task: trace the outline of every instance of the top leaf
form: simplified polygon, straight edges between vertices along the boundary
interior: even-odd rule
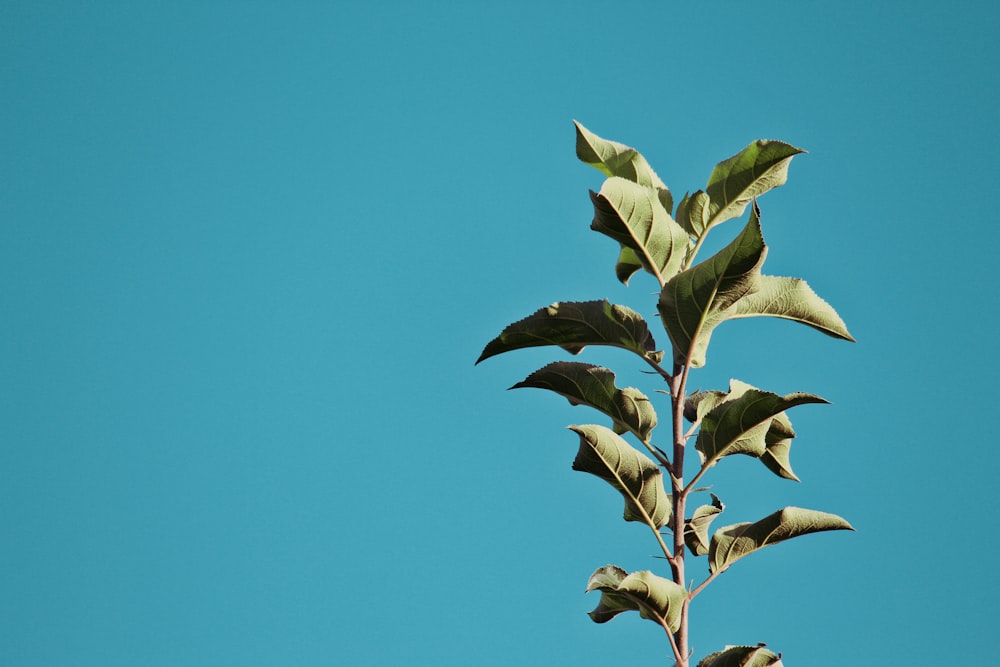
[[[606,345],[624,348],[658,363],[664,354],[656,350],[656,345],[645,321],[638,313],[626,307],[604,301],[558,302],[540,309],[530,316],[507,326],[498,337],[489,342],[476,362],[477,364],[486,359],[512,350],[539,346],[556,345],[576,355],[587,345]]]
[[[583,162],[597,169],[609,177],[618,176],[638,184],[654,189],[661,203],[668,213],[673,210],[673,199],[669,189],[656,174],[642,155],[634,149],[626,145],[604,139],[589,131],[578,122],[574,121],[576,132],[576,156]]]
[[[792,157],[805,151],[780,141],[758,140],[749,145],[739,153],[717,164],[709,178],[706,191],[710,201],[705,230],[717,224],[741,215],[752,200],[771,189],[783,185],[787,180],[787,170]]]

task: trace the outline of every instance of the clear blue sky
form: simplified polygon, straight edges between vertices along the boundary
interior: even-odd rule
[[[723,463],[711,479],[731,521],[753,520],[788,504],[837,512],[859,530],[801,538],[740,561],[696,601],[692,641],[698,656],[732,643],[768,642],[792,667],[975,664],[990,662],[999,610],[994,486],[1000,462],[996,442],[996,218],[1000,13],[993,2],[439,2],[7,2],[0,11],[0,663],[13,666],[338,665],[559,665],[670,664],[661,632],[632,613],[599,627],[585,616],[598,600],[582,590],[596,567],[663,568],[643,527],[620,522],[621,499],[599,480],[570,470],[577,440],[564,426],[600,418],[543,391],[503,391],[561,351],[525,350],[472,366],[483,345],[507,324],[552,301],[610,298],[655,319],[655,283],[638,276],[627,290],[613,280],[614,243],[588,230],[599,174],[575,161],[572,118],[600,134],[638,147],[677,194],[702,187],[713,165],[757,138],[779,138],[811,151],[793,161],[788,185],[761,199],[770,274],[802,276],[839,310],[859,342],[849,345],[784,322],[738,322],[720,329],[696,386],[721,389],[731,376],[777,392],[810,391],[834,405],[796,408],[793,462],[803,484],[779,480],[750,459]],[[626,353],[586,351],[580,360],[613,365],[624,383],[654,389]]]

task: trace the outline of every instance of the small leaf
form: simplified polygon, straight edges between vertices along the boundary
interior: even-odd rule
[[[636,312],[626,307],[612,304],[604,300],[583,302],[558,302],[537,311],[530,316],[507,326],[498,337],[488,343],[478,360],[477,364],[488,358],[513,350],[539,346],[556,345],[575,355],[588,345],[603,345],[620,347],[657,362],[662,359],[663,353],[656,351],[656,345],[644,319]]]
[[[671,516],[671,497],[664,488],[661,469],[648,457],[634,448],[611,430],[599,425],[569,426],[580,438],[580,446],[572,466],[574,470],[590,473],[604,480],[621,493],[625,500],[624,520],[637,521],[659,528],[667,524]]]
[[[716,532],[711,540],[709,556],[711,573],[724,571],[737,560],[766,546],[807,534],[832,530],[855,530],[848,522],[837,515],[811,510],[793,507],[788,507],[754,523],[741,523],[723,527]]]
[[[612,418],[616,434],[631,430],[641,441],[648,442],[651,433],[657,422],[657,416],[648,398],[635,388],[618,389],[615,384],[615,374],[607,368],[578,362],[561,361],[552,363],[533,373],[524,380],[510,388],[536,388],[547,389],[563,396],[573,405],[586,405],[596,409]]]
[[[676,215],[677,222],[691,235],[697,238],[703,235],[709,225],[710,209],[710,201],[708,195],[701,189],[689,196],[686,194],[678,205]]]
[[[599,604],[589,615],[595,623],[605,623],[624,611],[638,611],[641,617],[669,627],[672,632],[676,632],[680,625],[681,610],[687,597],[687,591],[676,583],[647,571],[629,573],[613,565],[607,565],[594,572],[589,581],[586,592],[597,590],[602,592]]]
[[[649,187],[656,191],[658,198],[666,211],[673,211],[673,200],[669,189],[656,174],[642,155],[634,149],[623,144],[606,140],[589,131],[579,123],[574,121],[576,132],[576,156],[583,162],[597,169],[609,177],[617,176],[641,185]]]
[[[783,667],[780,654],[777,655],[765,648],[763,643],[755,647],[745,646],[729,646],[723,651],[711,654],[698,663],[698,667]]]
[[[724,505],[715,494],[711,494],[713,504],[700,506],[694,513],[690,519],[686,519],[684,537],[686,545],[694,555],[699,556],[709,554],[709,541],[708,530],[711,523],[724,509]]]
[[[783,412],[773,418],[769,429],[765,437],[765,452],[760,457],[765,466],[780,477],[796,481],[800,481],[792,470],[789,459],[790,449],[795,433],[788,418]]]
[[[792,157],[805,151],[780,141],[758,140],[749,145],[739,153],[719,163],[714,169],[708,181],[706,192],[710,200],[708,219],[705,226],[706,230],[717,224],[742,215],[747,205],[755,198],[773,188],[783,185],[787,180],[787,170]]]
[[[792,320],[808,325],[830,336],[854,342],[843,321],[833,308],[813,291],[803,279],[772,276],[761,276],[756,291],[739,300],[725,315],[725,319],[730,319],[759,316],[769,316]]]
[[[695,446],[702,458],[703,466],[710,467],[723,457],[739,453],[756,457],[764,456],[767,448],[766,437],[775,416],[795,406],[812,403],[828,403],[824,398],[806,393],[793,393],[783,396],[760,390],[736,380],[731,380],[729,394],[703,417],[698,437]]]
[[[676,275],[667,282],[661,291],[658,308],[661,318],[673,344],[676,362],[697,367],[703,366],[712,328],[721,321],[717,315],[757,288],[760,268],[766,256],[766,249],[761,232],[758,212],[755,206],[748,224],[736,239],[712,257]]]
[[[670,216],[658,199],[654,190],[618,177],[606,179],[599,193],[590,192],[595,212],[591,228],[619,242],[622,247],[630,249],[640,264],[662,284],[678,272],[686,256],[690,243],[687,234]]]
[[[631,249],[627,247],[621,247],[619,257],[616,263],[615,270],[617,279],[623,284],[627,286],[632,276],[642,268],[642,264],[635,252]]]

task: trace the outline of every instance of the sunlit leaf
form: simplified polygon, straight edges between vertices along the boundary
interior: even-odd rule
[[[792,470],[789,459],[791,444],[795,434],[790,421],[785,413],[780,413],[773,418],[765,438],[765,451],[760,458],[766,467],[780,477],[796,481],[800,481]]]
[[[699,662],[697,667],[783,667],[780,654],[777,655],[765,648],[763,643],[755,647],[745,646],[728,646],[725,650],[711,654]]]
[[[616,277],[622,284],[627,285],[632,276],[638,271],[642,269],[642,264],[634,250],[627,247],[621,247],[618,259],[616,263],[615,270]]]
[[[679,629],[681,611],[687,596],[686,590],[674,582],[647,571],[628,573],[624,570],[612,565],[607,565],[594,572],[589,581],[586,592],[598,590],[602,593],[599,605],[589,615],[595,623],[605,623],[624,611],[638,611],[642,618],[651,620],[660,625],[666,625],[673,633]]]
[[[706,192],[710,200],[706,229],[725,221],[742,215],[747,205],[755,198],[771,189],[784,184],[787,180],[787,170],[792,157],[805,151],[782,142],[770,140],[759,140],[752,143],[737,154],[719,163],[714,169],[708,181]]]
[[[740,523],[720,528],[712,537],[709,555],[711,573],[723,571],[737,560],[767,546],[803,535],[830,530],[855,530],[848,522],[837,515],[811,510],[793,507],[788,507],[754,523]]]
[[[591,228],[619,242],[622,247],[630,249],[643,267],[661,283],[677,273],[686,256],[690,243],[687,233],[673,220],[657,198],[655,191],[622,178],[614,177],[606,180],[599,193],[590,192],[594,208],[594,216]]]
[[[488,343],[476,363],[493,356],[513,350],[539,346],[556,345],[575,355],[588,345],[602,345],[620,347],[657,362],[662,359],[663,353],[656,350],[656,345],[644,319],[636,312],[624,306],[612,304],[605,300],[582,302],[558,302],[540,309],[530,316],[506,327],[499,336]]]
[[[547,389],[563,396],[573,405],[588,405],[611,417],[616,434],[630,431],[643,441],[648,441],[651,433],[657,422],[657,417],[649,398],[634,388],[619,389],[615,384],[615,374],[607,368],[579,362],[561,361],[552,363],[536,371],[511,388],[536,388]]]
[[[617,176],[641,185],[649,187],[656,191],[659,200],[668,213],[673,210],[673,200],[669,189],[655,173],[643,156],[636,150],[623,144],[603,139],[590,131],[578,122],[574,121],[576,132],[576,156],[583,162],[594,167],[609,177]]]
[[[690,195],[686,194],[678,204],[676,215],[677,223],[692,236],[699,237],[705,232],[709,225],[710,219],[710,201],[708,195],[701,189]]]
[[[671,514],[671,496],[664,488],[662,470],[648,457],[637,450],[608,428],[597,425],[581,425],[568,427],[579,435],[580,446],[572,466],[574,470],[590,473],[606,481],[625,498],[624,517],[626,521],[639,521],[658,528],[668,524]]]
[[[708,530],[712,522],[724,509],[724,505],[715,494],[710,494],[712,499],[712,505],[703,505],[697,508],[690,519],[686,519],[684,537],[686,545],[694,555],[699,556],[708,554],[710,541]]]
[[[756,291],[747,295],[736,303],[725,314],[725,319],[730,319],[760,316],[769,316],[796,321],[814,328],[830,336],[850,341],[855,340],[848,331],[843,321],[833,308],[813,291],[803,279],[762,275],[758,282]]]
[[[765,455],[767,447],[766,436],[771,428],[772,420],[775,416],[795,406],[812,403],[827,403],[824,398],[806,393],[792,393],[784,396],[760,390],[733,379],[730,384],[730,391],[725,398],[704,415],[695,445],[705,466],[711,466],[720,458],[735,454],[742,454],[758,457]]]
[[[720,321],[712,318],[756,289],[760,270],[767,253],[760,228],[759,214],[755,206],[748,223],[740,235],[712,257],[676,275],[667,282],[661,291],[658,308],[661,318],[673,344],[675,361],[697,367],[703,366],[712,328]]]

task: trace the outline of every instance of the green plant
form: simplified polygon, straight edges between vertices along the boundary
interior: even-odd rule
[[[669,386],[671,435],[669,445],[660,448],[651,438],[658,419],[650,399],[634,387],[617,388],[612,370],[585,363],[559,360],[536,371],[511,388],[544,388],[566,397],[572,405],[588,405],[610,418],[612,427],[591,424],[568,427],[579,436],[579,449],[572,468],[604,479],[625,498],[624,520],[646,524],[670,566],[670,579],[645,571],[629,573],[613,565],[598,568],[590,578],[587,591],[601,591],[600,603],[589,615],[598,624],[633,609],[665,630],[677,667],[690,667],[689,612],[691,601],[737,560],[768,545],[809,533],[852,528],[846,520],[832,514],[789,506],[755,522],[730,524],[709,535],[710,525],[725,508],[716,495],[688,515],[688,501],[707,472],[723,458],[737,454],[758,458],[775,475],[797,481],[788,460],[794,432],[786,411],[795,406],[827,401],[808,393],[774,394],[733,379],[726,391],[688,391],[689,371],[704,365],[712,333],[723,321],[765,315],[797,321],[836,338],[854,341],[839,315],[802,280],[760,274],[767,252],[762,235],[757,197],[786,182],[789,163],[802,150],[780,141],[757,141],[715,167],[705,189],[684,196],[675,208],[671,192],[637,150],[601,138],[576,123],[576,156],[608,177],[598,193],[590,192],[595,212],[591,227],[621,245],[614,272],[624,285],[642,268],[659,282],[658,312],[672,347],[666,362],[642,316],[629,308],[604,301],[556,302],[509,326],[488,343],[476,363],[507,351],[554,344],[575,355],[589,345],[615,346],[636,354]],[[782,665],[779,656],[760,645],[727,647],[702,659],[697,667]],[[706,260],[694,263],[710,231],[728,220],[741,217],[749,206],[749,221],[730,243]],[[708,559],[708,576],[696,585],[687,584],[686,553]],[[685,459],[691,441],[700,461],[696,473],[685,482]],[[624,434],[634,435],[644,452],[626,442]]]

